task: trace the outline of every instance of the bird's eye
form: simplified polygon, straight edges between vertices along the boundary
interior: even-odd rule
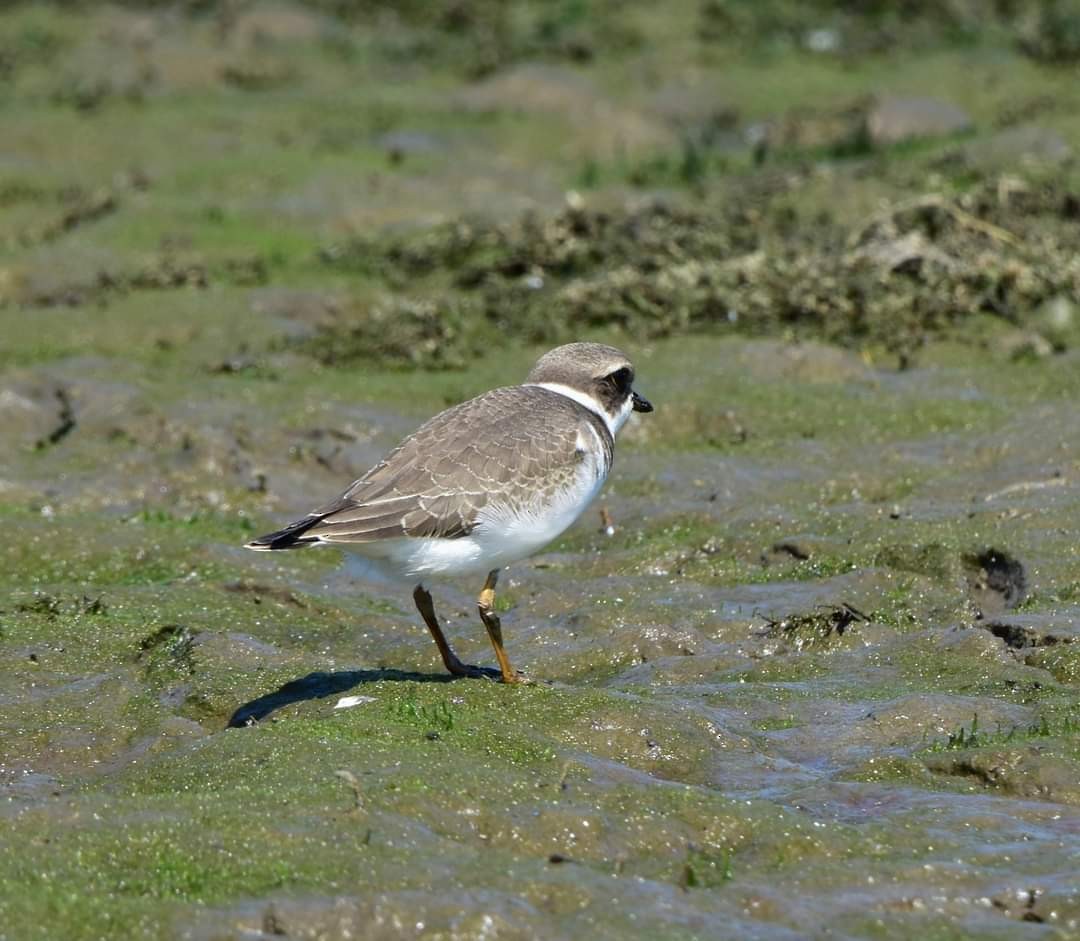
[[[628,367],[622,367],[607,376],[608,381],[616,388],[620,391],[627,391],[633,382],[633,371]]]

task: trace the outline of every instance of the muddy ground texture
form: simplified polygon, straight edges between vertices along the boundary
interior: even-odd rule
[[[1080,240],[1080,43],[1066,4],[1002,4],[994,17],[916,3],[866,20],[841,5],[680,3],[677,8],[461,3],[434,24],[411,6],[7,7],[0,16],[0,520],[0,938],[1072,938],[1080,936]],[[655,410],[626,427],[602,502],[546,552],[505,572],[498,601],[511,657],[535,685],[448,680],[407,595],[360,575],[334,550],[256,556],[240,545],[330,497],[433,411],[495,385],[518,382],[547,345],[590,336],[627,348]],[[472,663],[492,660],[469,582],[430,585],[458,652]]]

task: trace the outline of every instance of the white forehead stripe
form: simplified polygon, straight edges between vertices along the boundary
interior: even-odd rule
[[[574,400],[601,418],[605,423],[609,431],[613,437],[625,418],[620,421],[620,416],[612,418],[596,398],[583,391],[571,387],[561,383],[542,382],[528,384],[546,389]]]

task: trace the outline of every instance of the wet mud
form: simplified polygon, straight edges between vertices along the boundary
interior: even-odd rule
[[[920,5],[909,21],[866,18],[831,4],[761,4],[759,14],[695,1],[679,19],[634,3],[626,16],[458,5],[435,25],[418,9],[231,5],[195,10],[17,7],[0,14],[0,92],[9,106],[0,153],[0,767],[0,938],[808,938],[1074,938],[1080,934],[1080,378],[1076,94],[1066,30],[1035,16],[970,40],[971,21]],[[335,550],[255,555],[242,544],[336,493],[433,412],[483,390],[519,381],[547,344],[592,336],[626,348],[655,411],[622,430],[613,474],[598,503],[548,550],[505,571],[496,601],[511,659],[536,682],[518,687],[448,677],[410,599]],[[492,661],[470,582],[428,585],[455,649],[467,663]],[[744,28],[759,38],[741,51],[722,37]]]

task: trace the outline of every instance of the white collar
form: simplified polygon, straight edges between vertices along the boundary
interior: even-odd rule
[[[612,417],[596,398],[589,394],[561,383],[547,382],[540,382],[527,384],[545,389],[574,400],[595,414],[603,420],[613,439],[633,409],[632,397],[628,396],[623,406],[617,414]]]

